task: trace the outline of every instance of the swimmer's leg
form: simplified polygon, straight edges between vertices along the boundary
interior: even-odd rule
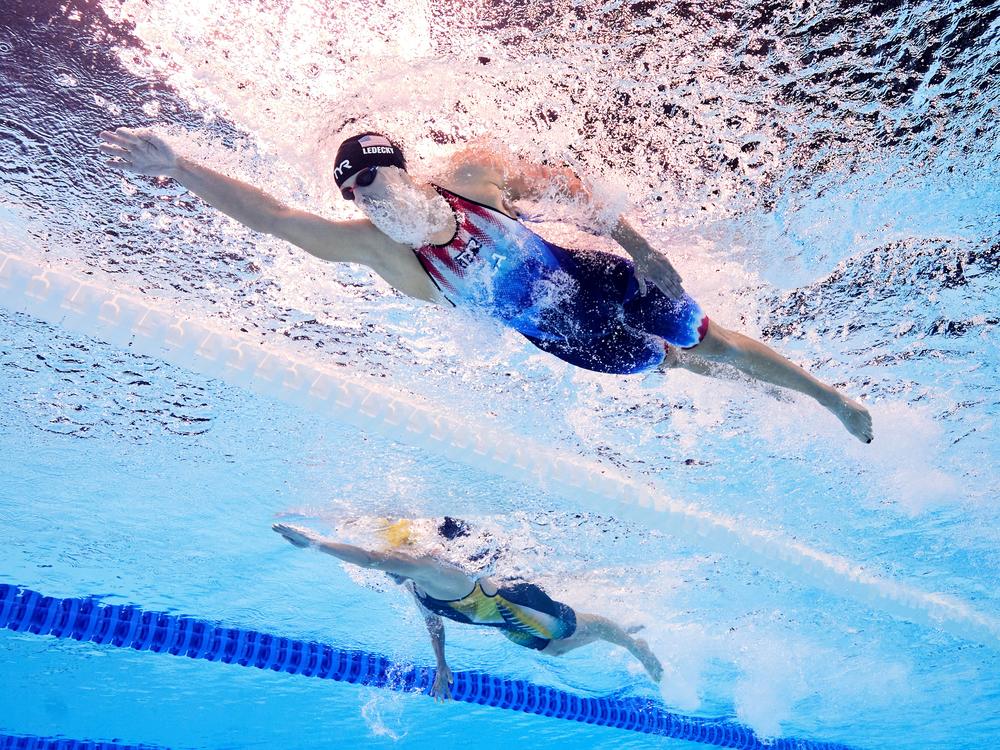
[[[541,652],[557,656],[594,642],[602,640],[625,648],[642,664],[654,682],[659,682],[663,674],[663,667],[659,660],[651,650],[645,640],[634,637],[617,624],[609,619],[599,615],[577,612],[576,617],[577,626],[575,632],[568,638],[550,641]]]
[[[722,363],[731,365],[754,379],[793,390],[811,397],[834,414],[851,434],[863,442],[871,442],[873,436],[871,416],[865,407],[817,379],[763,343],[710,322],[705,337],[696,347],[680,352],[671,347],[672,364],[700,374],[712,375],[711,363]]]
[[[681,368],[697,374],[722,380],[740,381],[747,385],[757,385],[770,397],[780,401],[790,402],[791,398],[783,388],[751,378],[732,365],[719,362],[711,362],[707,359],[697,356],[697,353],[671,346],[664,342],[665,356],[656,371],[661,373],[673,368]]]

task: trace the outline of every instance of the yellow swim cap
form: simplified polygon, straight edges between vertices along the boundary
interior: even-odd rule
[[[392,547],[398,547],[404,545],[409,545],[413,543],[412,534],[412,521],[408,519],[398,519],[398,520],[380,529],[381,534]]]

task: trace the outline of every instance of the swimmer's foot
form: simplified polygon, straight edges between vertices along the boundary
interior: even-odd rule
[[[871,443],[873,438],[873,429],[871,415],[863,405],[831,389],[830,394],[819,402],[836,416],[850,433],[859,440],[866,443]]]
[[[663,669],[662,665],[645,640],[637,638],[633,640],[633,648],[630,649],[631,653],[640,661],[647,672],[655,683],[659,683],[663,676]]]
[[[644,629],[645,625],[641,624],[637,624],[625,628],[625,632],[632,635]]]

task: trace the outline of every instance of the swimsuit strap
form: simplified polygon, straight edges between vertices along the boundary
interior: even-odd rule
[[[482,588],[478,579],[477,579],[469,593],[459,598],[448,600],[437,599],[422,591],[414,591],[422,602],[426,601],[438,605],[449,605],[455,603],[462,602],[474,596],[477,591],[484,597],[490,597]]]

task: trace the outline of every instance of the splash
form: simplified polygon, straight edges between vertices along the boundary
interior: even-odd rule
[[[376,227],[396,242],[417,248],[431,240],[433,236],[454,226],[454,215],[447,201],[428,186],[419,187],[401,174],[400,170],[391,167],[378,170],[381,181],[378,195],[357,195],[357,205]]]
[[[880,437],[871,452],[863,457],[852,451],[867,467],[872,502],[883,503],[890,501],[898,505],[905,514],[915,516],[957,503],[962,495],[960,482],[953,469],[944,464],[942,458],[949,452],[942,427],[925,409],[896,402],[882,405],[874,412],[880,426]]]
[[[936,7],[907,2],[853,8],[835,2],[747,7],[738,3],[461,2],[216,3],[209,11],[191,0],[104,0],[114,22],[103,27],[85,16],[87,44],[114,45],[131,76],[109,82],[94,74],[105,63],[47,57],[37,35],[0,33],[16,112],[21,90],[48,91],[24,122],[2,124],[5,240],[91,270],[113,273],[113,287],[171,299],[321,363],[367,372],[429,397],[443,396],[454,410],[608,462],[635,477],[654,477],[694,502],[755,525],[759,518],[818,548],[841,550],[873,573],[923,580],[947,602],[972,601],[996,613],[997,532],[995,455],[997,253],[995,11],[971,1]],[[133,124],[177,120],[200,160],[325,217],[358,218],[358,212],[339,198],[326,165],[344,133],[368,127],[399,133],[418,174],[435,175],[455,150],[481,139],[500,140],[517,158],[572,168],[633,212],[656,246],[665,249],[713,320],[769,339],[782,353],[875,405],[877,443],[847,457],[837,427],[809,407],[680,372],[638,382],[579,372],[470,317],[411,306],[361,270],[323,266],[276,242],[244,232],[169,184],[110,180],[82,140],[108,124]],[[775,584],[781,609],[809,603],[795,629],[819,634],[804,650],[808,679],[821,690],[822,711],[795,689],[764,696],[726,694],[731,675],[714,680],[713,659],[736,666],[735,656],[706,648],[676,669],[676,701],[711,702],[721,694],[763,723],[768,705],[791,720],[902,727],[902,746],[931,744],[908,730],[935,726],[944,748],[968,730],[980,745],[994,667],[974,651],[879,622],[863,607],[819,612],[795,587]],[[690,575],[673,595],[688,598],[688,607],[662,597],[662,579],[620,569],[601,611],[617,612],[619,590],[631,586],[656,622],[701,621],[721,631],[774,592],[755,570],[728,570],[746,592],[707,606],[719,581]],[[409,502],[406,513],[430,515],[441,505],[484,512],[552,506],[555,499],[461,485],[459,493],[420,485],[429,467],[404,461],[368,499],[382,513]],[[627,545],[567,524],[546,541],[572,557],[568,568],[551,568],[545,554],[516,563],[530,571],[588,571],[612,560],[691,554],[683,539],[632,536]],[[875,706],[867,696],[905,694],[896,680],[874,685],[857,672],[881,670],[893,658],[862,660],[863,670],[831,670],[818,645],[836,637],[842,622],[859,629],[836,651],[847,664],[860,644],[876,642],[896,659],[914,652],[928,667],[912,676],[926,703]],[[96,386],[61,366],[50,394],[40,394],[53,419],[65,420]],[[536,206],[539,218],[599,226],[556,188]],[[127,393],[88,427],[96,435],[147,409],[145,394]],[[55,364],[62,354],[44,330],[32,346]],[[26,375],[21,405],[39,396]],[[119,367],[100,350],[101,363],[117,378]],[[316,437],[316,454],[338,448]],[[665,653],[685,654],[679,638]],[[786,642],[784,632],[760,637]]]

